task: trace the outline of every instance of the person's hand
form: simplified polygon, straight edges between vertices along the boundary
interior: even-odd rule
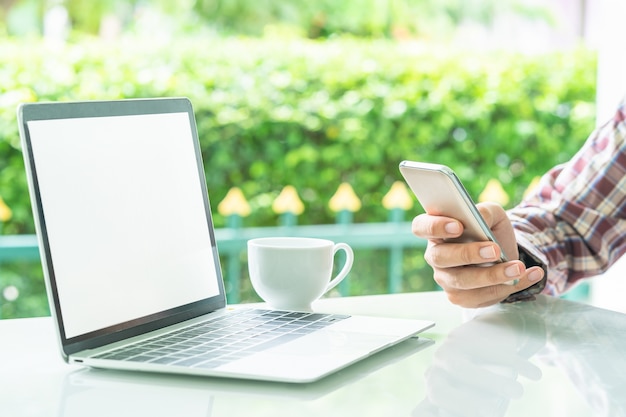
[[[416,236],[428,239],[428,244],[425,254],[426,261],[434,269],[434,279],[443,289],[452,303],[465,307],[481,307],[501,302],[511,294],[529,287],[542,279],[544,272],[540,267],[527,268],[520,260],[513,228],[503,208],[493,203],[483,203],[477,205],[481,214],[510,261],[484,266],[499,261],[501,249],[494,242],[450,243],[443,239],[458,237],[463,233],[463,226],[460,221],[447,217],[424,214],[417,216],[412,222],[412,231]],[[514,285],[505,284],[517,278],[518,282]]]

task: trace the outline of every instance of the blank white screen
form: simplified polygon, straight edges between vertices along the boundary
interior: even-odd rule
[[[68,338],[220,294],[189,118],[186,113],[161,114],[31,121],[28,125],[38,181],[65,331]]]

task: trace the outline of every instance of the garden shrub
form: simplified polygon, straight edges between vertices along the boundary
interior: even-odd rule
[[[130,41],[117,44],[88,41],[61,47],[37,43],[0,42],[0,195],[13,211],[13,219],[4,225],[4,233],[31,233],[33,228],[15,117],[15,107],[22,101],[76,100],[171,96],[186,96],[193,100],[216,226],[226,224],[215,208],[231,187],[240,187],[252,205],[252,213],[243,223],[247,226],[276,225],[277,219],[270,204],[286,184],[295,186],[306,207],[300,224],[333,223],[335,216],[328,208],[328,201],[342,181],[350,183],[364,204],[354,217],[355,222],[386,221],[387,213],[379,204],[393,182],[401,179],[396,165],[405,158],[448,164],[455,169],[475,198],[492,177],[499,180],[515,205],[533,177],[570,158],[594,126],[595,54],[582,50],[530,56],[506,52],[475,53],[421,48],[410,44],[381,41],[341,40],[321,42],[244,39],[199,39],[162,46]]]

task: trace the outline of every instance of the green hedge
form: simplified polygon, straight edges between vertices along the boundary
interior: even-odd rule
[[[253,208],[253,214],[243,222],[248,226],[276,225],[277,217],[271,210],[271,202],[285,185],[295,185],[305,205],[305,212],[298,221],[302,224],[332,223],[335,217],[326,204],[341,182],[350,182],[364,205],[354,218],[356,222],[386,221],[388,215],[379,203],[393,182],[401,178],[396,167],[403,158],[446,163],[456,170],[475,197],[491,177],[502,183],[515,204],[532,178],[571,156],[590,132],[594,124],[595,54],[584,50],[529,56],[503,52],[474,53],[379,41],[339,40],[323,42],[304,41],[201,38],[162,45],[130,40],[116,44],[88,40],[67,46],[49,45],[39,42],[0,42],[0,195],[12,209],[15,216],[4,225],[4,233],[31,233],[33,229],[15,118],[15,107],[21,101],[102,99],[165,96],[188,96],[194,104],[217,227],[226,224],[215,208],[231,187],[240,186]]]

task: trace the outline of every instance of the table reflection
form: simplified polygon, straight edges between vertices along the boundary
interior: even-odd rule
[[[58,415],[60,417],[127,417],[134,417],[142,415],[170,417],[176,415],[188,417],[203,417],[219,415],[234,415],[228,409],[236,409],[239,404],[245,404],[249,407],[256,403],[273,415],[281,415],[281,406],[307,404],[354,383],[389,365],[407,358],[435,343],[431,340],[419,337],[411,339],[377,354],[315,383],[305,384],[271,383],[230,379],[136,373],[132,372],[84,369],[66,375]]]
[[[372,409],[390,411],[388,415],[464,417],[497,417],[509,414],[522,415],[531,408],[534,415],[550,415],[552,411],[543,408],[573,399],[551,397],[548,404],[529,404],[520,398],[532,399],[537,392],[558,393],[553,385],[562,384],[571,394],[573,385],[588,408],[578,415],[626,417],[626,315],[556,298],[540,296],[535,302],[501,305],[479,310],[468,310],[466,320],[454,329],[432,351],[418,352],[433,343],[423,338],[410,340],[313,384],[284,384],[209,378],[156,375],[114,371],[82,370],[67,375],[59,407],[58,417],[86,416],[95,417],[151,415],[155,417],[177,415],[189,417],[233,415],[248,415],[251,409],[258,415],[359,415],[372,415]],[[344,406],[347,401],[358,397],[359,402]]]
[[[596,416],[626,416],[626,315],[552,297],[541,296],[534,302],[498,305],[487,309],[467,311],[469,320],[452,331],[436,351],[431,365],[425,373],[426,389],[425,398],[413,412],[413,416],[482,416],[505,416],[511,400],[524,396],[523,385],[519,382],[519,377],[538,382],[542,376],[540,367],[557,366],[574,386]]]

